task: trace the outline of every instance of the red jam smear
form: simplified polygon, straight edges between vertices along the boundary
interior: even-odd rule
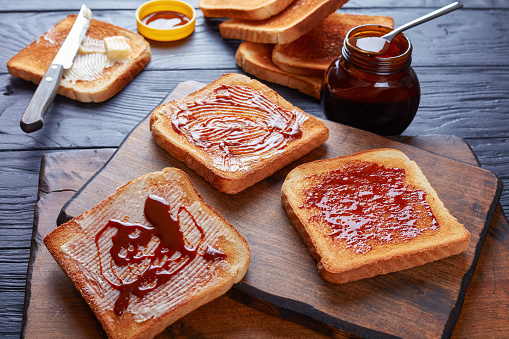
[[[151,225],[144,225],[111,219],[96,236],[95,241],[98,252],[100,254],[99,242],[104,232],[115,227],[117,231],[111,240],[113,244],[109,251],[113,262],[118,267],[129,267],[129,278],[118,275],[112,270],[117,282],[112,281],[104,275],[101,260],[99,260],[101,274],[115,290],[121,291],[115,303],[114,310],[116,314],[120,316],[128,306],[131,294],[141,298],[165,283],[181,271],[199,255],[205,259],[212,261],[225,259],[226,255],[218,250],[208,246],[205,251],[200,248],[205,236],[203,229],[189,212],[184,205],[180,205],[178,217],[174,218],[169,210],[169,204],[162,198],[151,194],[146,200],[144,211],[146,218]],[[194,225],[199,231],[201,235],[200,239],[194,248],[190,248],[180,228],[180,212],[185,210],[191,218]],[[157,246],[147,253],[147,249],[154,237],[159,240]]]
[[[270,100],[264,95],[247,86],[222,85],[215,88],[206,99],[181,105],[172,117],[172,128],[178,133],[185,136],[187,140],[202,149],[212,156],[221,158],[223,166],[228,167],[229,163],[228,159],[233,157],[246,158],[267,157],[284,149],[291,139],[299,138],[301,134],[296,112],[284,109]]]
[[[425,199],[426,193],[419,189],[415,189],[405,184],[405,170],[398,168],[390,168],[374,163],[358,161],[336,170],[308,177],[319,182],[306,191],[306,198],[301,207],[319,211],[309,219],[327,223],[331,229],[329,235],[335,239],[345,243],[347,247],[359,254],[367,253],[378,244],[384,244],[408,242],[426,231],[437,232],[440,227],[429,205]],[[430,225],[423,228],[423,224]]]

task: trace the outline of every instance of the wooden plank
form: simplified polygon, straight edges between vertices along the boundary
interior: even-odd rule
[[[23,334],[25,338],[45,336],[61,336],[62,326],[72,327],[72,338],[81,338],[88,335],[78,330],[85,323],[93,334],[99,337],[105,336],[90,310],[41,243],[42,237],[53,229],[54,220],[61,205],[67,201],[74,190],[78,189],[93,172],[101,168],[101,162],[113,153],[110,149],[97,151],[76,151],[48,154],[45,158],[41,171],[41,199],[38,204],[38,217],[34,226],[35,239],[28,276],[27,307]],[[214,337],[228,338],[233,337],[255,338],[274,337],[307,337],[320,338],[324,336],[337,338],[343,337],[343,333],[338,333],[331,329],[302,318],[296,319],[296,315],[281,313],[269,304],[257,303],[236,293],[228,294],[198,309],[169,327],[159,338]],[[504,302],[507,298],[503,282],[509,273],[509,262],[499,259],[506,257],[509,253],[508,237],[499,234],[509,234],[509,226],[502,210],[498,208],[491,225],[481,257],[466,296],[459,320],[452,337],[461,338],[476,336],[500,337],[505,335],[509,329],[509,321]],[[442,154],[476,165],[476,160],[469,147],[461,138],[449,136],[429,136],[427,137],[402,137],[397,140],[413,146],[438,151]],[[61,322],[39,327],[40,318],[45,318],[58,311]],[[45,279],[62,280],[59,290],[49,289]],[[69,312],[69,306],[62,306],[62,297],[72,295],[73,312]],[[305,327],[279,318],[298,320],[319,332],[310,331]],[[78,174],[70,164],[70,158],[77,162],[82,170]],[[230,297],[238,298],[251,307],[247,307]]]
[[[500,200],[500,202],[506,212],[509,210],[509,157],[506,155],[509,150],[509,138],[500,138],[477,139],[469,139],[468,142],[474,151],[482,167],[496,173],[499,178],[504,182],[504,190]]]
[[[490,66],[508,66],[509,62],[505,55],[509,54],[509,45],[500,43],[500,36],[506,34],[509,30],[508,10],[493,11],[472,9],[461,9],[435,21],[418,26],[406,32],[413,45],[413,66],[456,67],[477,65]],[[205,19],[200,11],[198,11],[195,31],[191,36],[183,40],[174,42],[159,42],[151,41],[152,59],[146,70],[196,69],[197,65],[206,69],[231,68],[236,66],[234,57],[239,41],[222,39],[218,26],[222,19]],[[0,40],[4,42],[0,54],[0,73],[7,73],[6,62],[20,50],[44,33],[71,12],[25,12],[0,13]],[[393,17],[396,25],[401,25],[429,12],[429,8],[397,8],[373,9],[368,7],[341,10],[345,13],[358,14],[386,15]],[[116,10],[114,11],[94,11],[94,18],[105,21],[137,32],[134,10]]]
[[[8,90],[0,103],[0,112],[3,112],[0,127],[0,142],[4,149],[22,150],[24,149],[57,148],[61,146],[77,148],[116,147],[131,130],[140,121],[158,105],[168,92],[184,79],[208,83],[228,72],[243,72],[236,68],[222,70],[158,71],[142,72],[118,95],[103,103],[89,105],[58,96],[46,115],[44,128],[28,135],[19,128],[19,121],[35,90],[35,86],[7,75],[0,76],[0,87]],[[431,134],[454,135],[471,138],[509,138],[509,128],[507,128],[507,117],[509,113],[509,98],[506,85],[509,78],[509,68],[496,68],[485,70],[476,67],[443,69],[415,67],[420,80],[422,96],[419,110],[413,122],[403,134],[408,135],[426,135]],[[324,118],[318,101],[299,92],[285,87],[265,82],[282,96],[311,115]],[[472,74],[476,74],[476,81],[472,82]],[[508,147],[501,155],[507,156]]]
[[[469,281],[487,231],[486,221],[492,214],[501,189],[497,180],[490,172],[445,158],[368,133],[334,123],[326,122],[331,131],[328,142],[291,165],[235,196],[220,193],[180,162],[171,157],[152,141],[146,118],[123,143],[107,165],[64,207],[60,220],[67,216],[76,216],[91,208],[123,183],[140,175],[169,166],[175,166],[187,172],[205,199],[240,231],[250,244],[252,256],[249,270],[245,278],[235,288],[253,297],[325,323],[333,327],[360,335],[373,335],[377,334],[434,336],[450,334],[457,318],[466,286]],[[469,249],[464,255],[449,258],[414,269],[343,285],[326,284],[316,273],[316,266],[302,242],[290,225],[280,203],[280,186],[289,170],[300,163],[323,158],[328,158],[380,147],[390,147],[402,150],[421,167],[447,207],[472,233]],[[180,96],[197,88],[201,84],[186,82],[177,87],[171,95]],[[419,290],[426,299],[416,298],[415,287]],[[124,166],[135,161],[137,166]],[[385,306],[383,314],[377,311]],[[462,175],[462,181],[455,180]],[[395,323],[394,317],[401,318]]]

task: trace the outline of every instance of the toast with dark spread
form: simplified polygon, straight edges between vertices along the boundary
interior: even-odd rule
[[[378,149],[332,159],[320,160],[298,166],[289,173],[282,187],[282,202],[290,221],[304,241],[317,264],[319,273],[325,280],[335,283],[344,283],[410,268],[461,253],[469,246],[470,234],[449,212],[416,163],[412,161],[401,151],[390,149]]]
[[[167,168],[159,172],[150,173],[130,181],[90,210],[58,227],[44,238],[44,244],[79,291],[99,320],[109,338],[152,338],[178,319],[204,304],[222,295],[243,278],[250,262],[250,252],[247,242],[220,214],[207,204],[196,190],[189,177],[179,169]]]
[[[328,139],[329,131],[323,121],[300,110],[264,84],[240,74],[226,74],[199,90],[186,97],[163,104],[154,110],[150,119],[150,127],[154,140],[173,157],[182,161],[220,191],[231,194],[237,193],[253,185],[306,154],[323,143]]]

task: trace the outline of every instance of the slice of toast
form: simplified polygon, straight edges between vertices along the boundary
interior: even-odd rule
[[[99,20],[91,19],[90,26],[84,40],[94,47],[94,49],[80,49],[74,60],[73,70],[78,63],[82,63],[82,69],[86,71],[72,73],[66,70],[60,84],[57,93],[72,99],[83,102],[101,102],[110,98],[119,92],[149,63],[151,56],[149,43],[140,35],[123,28]],[[69,15],[41,36],[10,59],[7,63],[8,72],[12,75],[39,84],[42,78],[55,57],[73,25],[78,15]],[[120,36],[125,37],[130,47],[130,53],[124,60],[109,60],[105,53],[103,40],[108,37]]]
[[[220,191],[231,194],[237,193],[263,179],[322,144],[328,139],[329,130],[321,120],[305,113],[284,99],[264,84],[243,75],[231,73],[225,75],[187,97],[164,104],[154,110],[150,119],[150,126],[154,140],[173,157],[182,161]]]
[[[77,288],[99,320],[109,338],[152,338],[178,319],[204,304],[222,295],[243,278],[249,266],[250,254],[247,242],[224,218],[204,201],[187,175],[179,169],[166,168],[161,171],[148,174],[132,180],[87,212],[58,227],[44,238],[44,243],[55,259]]]
[[[198,4],[205,17],[225,17],[246,20],[264,20],[279,13],[295,0],[246,0],[242,1],[234,0],[200,0]]]
[[[296,0],[280,13],[267,19],[258,21],[250,21],[231,18],[221,23],[219,26],[222,37],[228,39],[236,39],[262,43],[274,43],[284,44],[295,40],[305,34],[318,25],[327,17],[345,4],[349,0]]]
[[[298,166],[288,174],[282,188],[282,203],[292,224],[304,241],[317,264],[319,273],[325,280],[335,283],[344,283],[410,268],[461,253],[467,249],[471,234],[448,211],[416,163],[412,161],[401,151],[390,149],[378,149],[332,159],[320,160]]]
[[[275,45],[272,56],[273,63],[286,72],[297,74],[322,77],[329,66],[341,53],[345,36],[351,29],[357,26],[369,24],[376,24],[391,27],[394,25],[394,21],[391,17],[382,16],[360,15],[347,14],[335,12],[328,17],[318,26],[298,39],[288,44],[279,44]]]
[[[320,93],[322,82],[322,77],[308,76],[304,76],[286,72],[280,69],[272,62],[273,44],[266,44],[249,42],[245,41],[240,44],[236,53],[236,62],[244,71],[257,77],[263,80],[268,81],[296,89],[303,93],[311,96],[320,100]]]

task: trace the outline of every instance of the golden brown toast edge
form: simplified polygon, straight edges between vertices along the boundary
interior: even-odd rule
[[[311,0],[296,0],[280,13],[268,19],[259,21],[249,21],[231,18],[223,22],[219,25],[220,32],[223,38],[228,39],[235,39],[261,43],[283,44],[288,43],[297,39],[308,32],[319,24],[323,19],[343,6],[349,0],[323,0],[318,7]],[[311,3],[309,10],[303,10],[302,3]],[[303,16],[300,10],[307,14]]]
[[[250,5],[245,3],[249,1],[244,1],[240,4],[238,0],[230,1],[223,1],[222,5],[214,4],[214,1],[200,0],[198,4],[199,7],[202,11],[205,17],[210,17],[223,18],[223,17],[257,21],[266,19],[279,13],[290,5],[295,0],[266,0],[265,3],[258,2]]]

